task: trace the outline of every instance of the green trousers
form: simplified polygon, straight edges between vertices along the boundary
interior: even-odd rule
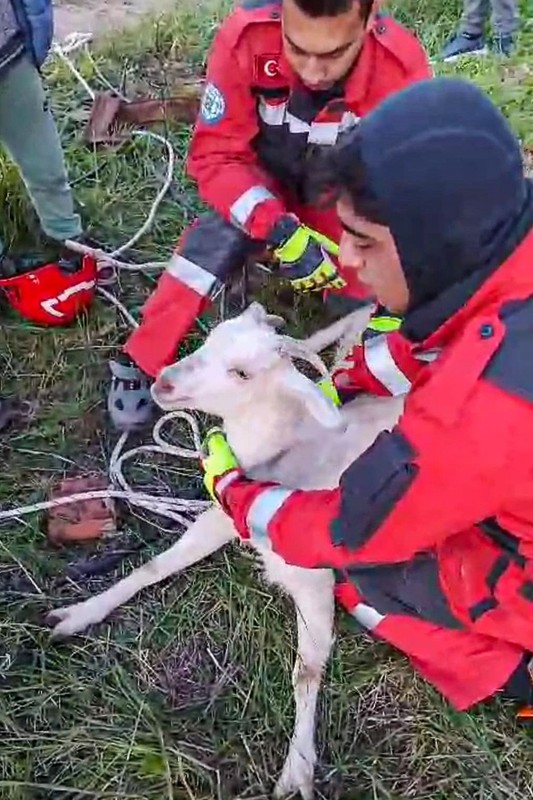
[[[18,167],[44,232],[47,236],[60,241],[77,236],[81,233],[81,218],[74,211],[73,199],[67,176],[62,148],[57,128],[48,104],[39,73],[27,57],[23,57],[0,75],[0,141]],[[0,253],[4,250],[0,241]]]

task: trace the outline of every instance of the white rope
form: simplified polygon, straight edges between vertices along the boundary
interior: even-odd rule
[[[83,492],[6,510],[0,510],[0,522],[61,506],[96,499],[119,499],[186,526],[190,524],[190,517],[210,506],[212,502],[154,495],[133,491],[123,474],[124,463],[142,454],[153,453],[198,460],[204,456],[198,423],[192,415],[184,411],[176,411],[162,417],[155,425],[152,434],[155,444],[145,445],[123,451],[128,438],[127,432],[121,435],[111,455],[109,469],[110,486],[106,489]],[[118,260],[118,256],[138,241],[152,226],[159,206],[172,182],[175,159],[173,146],[164,136],[145,130],[132,131],[134,136],[150,138],[166,146],[167,154],[167,167],[165,180],[153,203],[145,222],[129,240],[111,253],[69,240],[64,243],[74,251],[96,257],[100,273],[112,267],[119,270],[140,271],[159,270],[166,267],[166,262],[151,262],[136,264]],[[95,93],[66,54],[83,48],[91,61],[97,76],[111,89],[128,102],[126,98],[114,89],[100,72],[88,50],[88,45],[92,37],[88,34],[72,33],[62,45],[54,43],[53,50],[69,68],[90,97],[94,99]],[[163,438],[161,432],[163,426],[173,419],[183,419],[191,429],[194,448],[179,447],[170,443]],[[121,311],[129,325],[134,328],[139,325],[122,303],[101,285],[104,281],[99,278],[98,292]]]
[[[120,499],[186,526],[190,524],[190,516],[206,509],[212,504],[208,501],[188,500],[172,497],[158,496],[134,491],[125,478],[123,472],[124,463],[142,453],[152,453],[199,459],[204,456],[199,428],[196,419],[186,411],[176,411],[163,416],[155,425],[152,433],[155,444],[139,446],[128,451],[122,452],[128,437],[127,432],[121,435],[112,453],[109,468],[110,485],[107,489],[87,491],[6,510],[0,510],[0,522],[20,517],[64,505],[96,499]],[[182,419],[188,423],[191,429],[195,449],[175,446],[167,442],[161,435],[161,428],[173,419]]]

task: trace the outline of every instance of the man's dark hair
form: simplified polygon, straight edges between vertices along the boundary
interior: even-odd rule
[[[330,148],[325,148],[317,164],[312,187],[312,198],[318,205],[327,206],[333,205],[341,196],[349,200],[358,216],[362,217],[373,223],[386,224],[379,206],[378,201],[369,184],[366,168],[362,157],[360,136],[356,128],[341,135],[336,145]]]
[[[297,7],[308,16],[316,18],[321,17],[334,17],[349,11],[355,4],[359,4],[361,16],[365,24],[369,17],[375,0],[295,0]]]

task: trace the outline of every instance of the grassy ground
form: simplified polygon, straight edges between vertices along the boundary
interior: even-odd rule
[[[95,552],[93,548],[50,549],[35,518],[23,522],[0,528],[0,800],[42,800],[100,798],[151,800],[266,797],[281,766],[293,716],[290,680],[294,642],[289,604],[259,581],[249,557],[234,548],[153,590],[115,614],[112,620],[67,644],[51,647],[41,619],[50,607],[79,599],[108,585],[140,559],[136,556],[108,575],[82,578],[71,569]],[[532,798],[530,734],[514,726],[511,709],[497,703],[463,716],[456,714],[412,674],[401,656],[351,630],[346,619],[339,619],[338,643],[327,673],[320,706],[318,795],[327,798],[446,800]],[[0,506],[40,500],[59,476],[104,469],[114,438],[106,425],[103,401],[107,358],[124,333],[113,311],[98,303],[89,319],[60,332],[38,330],[3,310],[0,334],[1,392],[31,396],[39,405],[36,421],[1,438]],[[105,245],[117,246],[139,226],[156,191],[164,165],[157,147],[137,142],[118,154],[87,151],[78,138],[88,110],[83,92],[56,61],[49,68],[50,88],[78,197],[85,218]],[[199,70],[220,11],[213,6],[192,11],[182,7],[176,15],[106,44],[96,61],[113,83],[125,82],[126,91],[170,92],[179,75]],[[460,69],[485,86],[509,117],[526,146],[532,146],[533,25],[525,19],[520,51],[510,64],[469,61]],[[144,239],[135,256],[164,256],[198,203],[178,168],[174,198],[164,202],[152,233]],[[402,2],[399,17],[415,27],[434,54],[457,19],[459,4],[425,0]],[[4,235],[15,246],[32,242],[31,215],[14,168],[1,161],[0,202]],[[142,547],[142,559],[168,545],[173,536],[130,518],[126,520],[119,539],[95,549]],[[149,281],[125,281],[122,294],[133,309],[150,289]],[[185,153],[189,130],[171,125],[167,131],[180,155]],[[195,478],[187,465],[169,476],[177,490],[194,484]],[[89,63],[82,64],[86,78],[95,79]],[[523,4],[524,18],[533,11]]]

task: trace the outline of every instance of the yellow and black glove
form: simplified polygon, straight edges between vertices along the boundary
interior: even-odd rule
[[[300,292],[321,291],[327,288],[342,289],[346,284],[344,279],[340,276],[334,263],[328,254],[338,255],[339,248],[334,242],[318,232],[302,224],[293,215],[286,215],[280,219],[273,229],[269,238],[269,244],[273,249],[273,253],[280,263],[281,274],[287,277],[296,291]]]
[[[235,470],[239,470],[240,466],[233,452],[228,443],[225,435],[221,429],[216,427],[209,430],[206,435],[203,444],[204,451],[207,452],[207,457],[201,461],[201,465],[204,472],[204,484],[209,494],[215,502],[219,502],[217,494],[217,483],[225,475]]]

